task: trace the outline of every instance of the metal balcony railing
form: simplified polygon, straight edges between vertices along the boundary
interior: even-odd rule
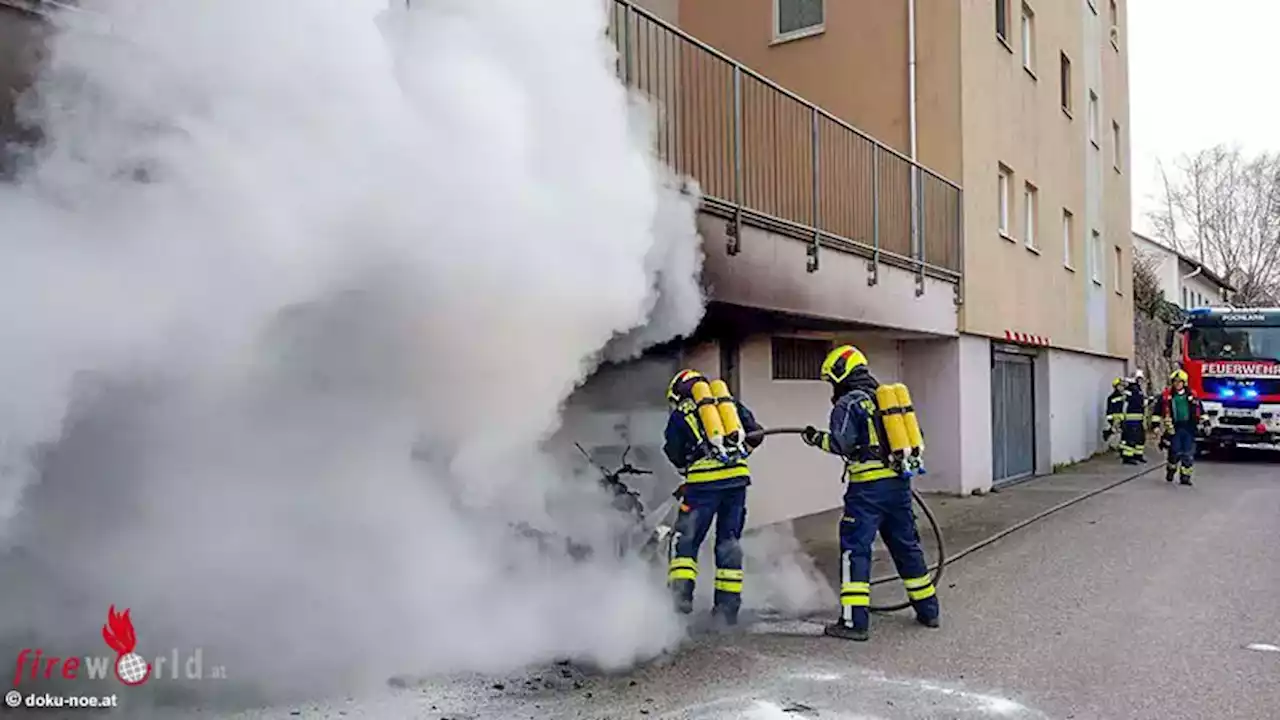
[[[789,91],[628,0],[612,0],[608,32],[618,50],[618,73],[627,85],[649,97],[659,110],[655,151],[678,173],[696,179],[704,195],[704,210],[731,219],[729,254],[736,254],[744,221],[809,242],[809,271],[818,270],[819,248],[833,248],[869,257],[869,283],[876,283],[879,263],[892,264],[918,273],[917,294],[923,292],[925,275],[956,283],[958,303],[963,269],[961,188],[814,104]]]

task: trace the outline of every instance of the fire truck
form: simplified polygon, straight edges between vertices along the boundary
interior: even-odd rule
[[[1199,450],[1209,451],[1243,445],[1280,447],[1280,308],[1196,308],[1186,311],[1180,325],[1169,333],[1166,353],[1172,357],[1176,352],[1192,390],[1202,401],[1204,415],[1198,440]]]

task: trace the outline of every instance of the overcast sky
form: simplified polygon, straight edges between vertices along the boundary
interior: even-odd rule
[[[1280,2],[1268,0],[1129,0],[1132,192],[1134,229],[1149,230],[1146,214],[1159,190],[1156,162],[1219,143],[1235,143],[1250,151],[1280,150],[1280,99],[1272,72],[1280,39]]]

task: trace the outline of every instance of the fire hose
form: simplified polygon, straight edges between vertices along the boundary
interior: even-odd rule
[[[626,459],[630,451],[629,445],[622,458],[622,465],[612,472],[598,466],[604,477],[607,486],[613,488],[619,499],[627,500],[622,505],[630,509],[639,504],[638,497],[619,479],[623,475],[650,475],[652,471],[642,470],[631,465]],[[922,510],[932,529],[936,544],[936,562],[927,568],[932,573],[931,580],[936,587],[942,577],[944,568],[948,561],[944,539],[937,519],[920,494],[912,487],[911,494],[914,501]],[[664,524],[682,496],[682,485],[666,501],[649,513],[643,513],[651,519],[640,518],[645,525],[643,534],[645,538],[653,537]],[[762,438],[766,436],[787,434],[800,435],[805,431],[800,427],[776,427],[764,429],[747,434],[747,438]],[[882,613],[901,611],[911,606],[909,600],[893,604],[869,606],[871,611]],[[888,583],[898,579],[896,574],[870,580],[872,586]],[[581,445],[576,445],[579,451],[590,461],[590,456]]]
[[[944,539],[938,521],[920,493],[912,487],[911,492],[913,500],[920,508],[931,526],[936,543],[936,562],[929,566],[932,584],[937,587],[943,575],[944,568],[948,561]],[[774,427],[748,433],[747,437],[752,438],[786,434],[802,435],[806,429],[801,427]],[[903,601],[898,603],[883,605],[871,605],[870,610],[874,612],[885,613],[903,610],[910,607],[910,601]],[[870,580],[872,586],[885,584],[897,580],[898,575],[890,575]]]

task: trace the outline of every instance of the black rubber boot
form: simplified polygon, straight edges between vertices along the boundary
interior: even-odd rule
[[[1189,476],[1183,476],[1180,481],[1180,485],[1192,486],[1193,484]]]
[[[917,616],[916,619],[919,624],[932,629],[936,629],[940,627],[940,617],[935,617]]]
[[[1175,470],[1169,469],[1166,474],[1166,482],[1172,483],[1176,474]]]
[[[712,615],[713,619],[716,623],[724,626],[731,627],[738,625],[739,617],[738,609],[729,609],[717,606],[712,608]]]
[[[674,607],[678,613],[687,615],[693,613],[693,600],[694,582],[687,580],[676,580],[671,583],[671,590]]]
[[[857,628],[846,625],[841,621],[837,621],[828,625],[824,629],[824,635],[837,638],[862,642],[869,640],[869,633],[868,629],[862,628]]]

